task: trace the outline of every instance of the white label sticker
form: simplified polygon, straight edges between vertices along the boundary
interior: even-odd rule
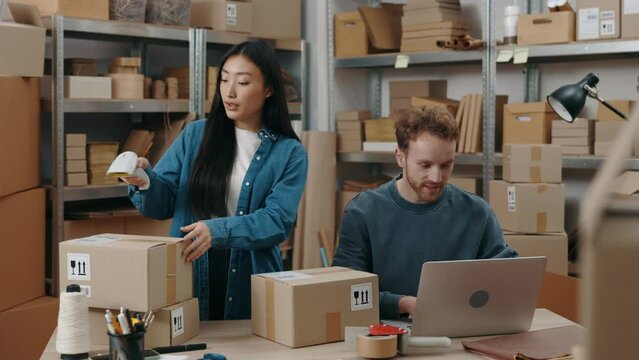
[[[409,64],[409,61],[410,59],[408,55],[400,54],[401,55],[397,55],[395,63],[395,68],[399,69],[400,68],[407,68]]]
[[[368,309],[371,309],[373,301],[372,296],[373,296],[372,289],[372,283],[368,283],[351,285],[350,297],[351,301],[351,311],[356,311]]]
[[[91,296],[91,286],[87,285],[80,285],[79,284],[81,293],[84,293],[89,299]]]
[[[624,15],[633,14],[638,14],[639,12],[639,0],[627,0],[623,1],[623,13]]]
[[[237,24],[237,18],[233,17],[227,17],[226,20],[226,24],[230,26],[236,26]]]
[[[226,14],[227,18],[236,18],[237,16],[237,5],[235,4],[227,4],[226,7]]]
[[[293,280],[308,279],[313,277],[310,275],[298,272],[290,271],[283,271],[285,272],[280,272],[260,274],[261,276],[283,281]]]
[[[509,186],[507,189],[507,193],[508,211],[511,212],[515,212],[516,210],[516,190],[515,186]]]
[[[603,36],[614,36],[615,34],[615,20],[601,20],[600,25],[600,35]]]
[[[67,253],[67,276],[68,280],[75,280],[90,281],[90,254]]]
[[[523,115],[521,116],[517,116],[516,119],[519,122],[530,122],[532,121],[532,117],[531,116],[527,116]]]
[[[183,306],[171,311],[171,318],[172,338],[182,335],[184,332],[184,313]]]
[[[115,241],[121,240],[121,237],[113,235],[110,236],[106,235],[94,235],[96,236],[92,236],[80,239],[76,241],[76,244],[91,245],[99,245],[112,242]]]
[[[615,17],[615,11],[613,10],[602,10],[600,13],[600,19],[614,19]]]
[[[595,7],[591,8],[587,8],[579,9],[579,20],[578,18],[579,28],[578,39],[595,39],[599,37],[598,29],[599,27],[599,8]]]

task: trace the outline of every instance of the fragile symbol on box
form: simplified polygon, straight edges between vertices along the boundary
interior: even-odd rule
[[[171,311],[172,333],[172,338],[174,338],[184,333],[184,311],[183,306]]]
[[[373,294],[372,291],[372,283],[368,283],[351,285],[350,297],[351,301],[351,311],[356,311],[368,309],[371,309],[373,300],[372,299]]]
[[[68,280],[77,280],[90,281],[90,254],[67,253],[67,276]]]
[[[226,8],[226,12],[227,18],[236,18],[237,16],[237,5],[235,4],[227,4]]]

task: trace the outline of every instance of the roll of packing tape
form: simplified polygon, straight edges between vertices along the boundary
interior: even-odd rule
[[[397,353],[397,335],[379,336],[370,336],[362,334],[357,335],[357,349],[358,355],[365,358],[376,359],[390,358],[395,356]]]

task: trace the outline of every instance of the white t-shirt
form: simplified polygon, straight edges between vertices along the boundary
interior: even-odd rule
[[[243,186],[247,186],[243,182],[245,176],[248,168],[261,142],[261,140],[257,133],[235,127],[236,141],[236,156],[230,178],[226,204],[228,216],[235,216],[240,193]]]

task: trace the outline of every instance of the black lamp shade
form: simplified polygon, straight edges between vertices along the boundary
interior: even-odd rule
[[[547,101],[554,111],[565,121],[572,123],[583,108],[589,92],[585,89],[585,85],[595,87],[599,80],[596,74],[590,73],[577,84],[567,85],[563,86],[556,90],[547,97]]]

